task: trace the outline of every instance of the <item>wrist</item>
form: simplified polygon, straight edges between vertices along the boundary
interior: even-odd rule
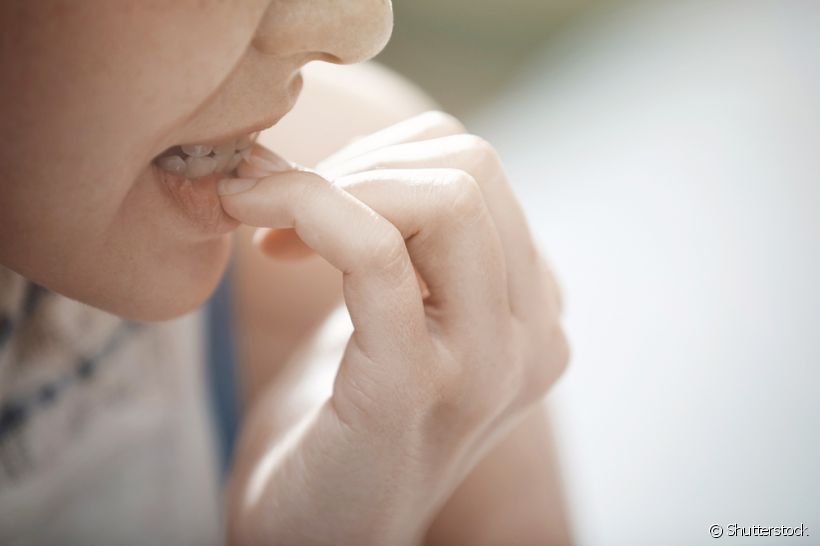
[[[244,460],[252,462],[238,465],[232,479],[228,522],[230,543],[243,545],[266,544],[380,544],[419,545],[434,516],[423,509],[427,504],[420,494],[424,494],[427,484],[414,483],[419,474],[402,447],[393,444],[389,449],[378,438],[366,438],[345,427],[338,419],[330,401],[309,414],[271,446],[244,455]]]

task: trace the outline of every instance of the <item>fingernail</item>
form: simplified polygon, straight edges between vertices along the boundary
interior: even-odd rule
[[[226,178],[219,181],[217,185],[217,191],[219,195],[229,195],[243,192],[252,188],[257,184],[259,179],[255,178]]]
[[[292,170],[294,169],[294,165],[277,155],[267,150],[264,155],[256,154],[252,154],[246,161],[252,165],[263,170],[273,172],[282,172]]]

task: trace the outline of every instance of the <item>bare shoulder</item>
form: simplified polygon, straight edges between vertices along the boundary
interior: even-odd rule
[[[268,259],[251,245],[252,228],[242,227],[236,234],[233,287],[244,399],[247,403],[274,381],[281,366],[305,338],[341,302],[341,275],[318,256],[299,262],[281,262]],[[259,142],[291,160],[311,167],[358,136],[370,133],[433,108],[435,104],[416,87],[389,69],[370,63],[352,66],[339,66],[314,62],[303,70],[305,81],[303,92],[294,110],[275,126],[260,135]]]
[[[265,132],[260,138],[260,142],[293,160],[306,165],[311,166],[346,144],[355,137],[372,132],[425,111],[436,108],[435,103],[416,86],[395,72],[381,65],[372,62],[349,66],[342,66],[316,62],[303,68],[304,84],[302,94],[295,108],[275,127]]]

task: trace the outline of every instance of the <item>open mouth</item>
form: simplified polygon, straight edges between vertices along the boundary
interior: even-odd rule
[[[239,226],[239,222],[224,211],[217,189],[218,182],[223,178],[236,176],[236,170],[242,161],[251,158],[254,145],[261,131],[274,125],[292,109],[300,92],[303,80],[301,74],[297,74],[290,83],[287,95],[288,101],[287,108],[270,117],[260,120],[256,125],[244,128],[245,134],[239,132],[227,137],[215,137],[211,140],[178,144],[167,149],[150,161],[150,178],[155,184],[160,193],[166,197],[169,208],[183,222],[176,224],[187,233],[192,233],[197,237],[227,234]],[[193,226],[193,232],[188,229]]]
[[[260,132],[256,131],[239,137],[233,137],[217,142],[204,142],[172,146],[154,158],[152,162],[155,178],[162,192],[170,198],[170,202],[176,211],[186,220],[186,224],[194,226],[195,233],[209,236],[227,234],[240,224],[224,212],[217,191],[217,183],[222,178],[236,176],[235,170],[241,162],[251,156],[252,147]]]
[[[177,145],[170,148],[155,158],[154,163],[163,171],[191,180],[207,177],[214,174],[228,175],[232,173],[243,159],[247,159],[250,155],[252,145],[260,133],[256,132],[235,139],[231,139],[216,143],[201,143]]]

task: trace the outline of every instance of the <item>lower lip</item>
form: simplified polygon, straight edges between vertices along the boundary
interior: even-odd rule
[[[154,165],[155,178],[159,180],[164,193],[168,196],[173,206],[179,213],[185,223],[193,227],[197,233],[212,236],[224,235],[233,231],[239,226],[240,222],[226,214],[222,207],[217,191],[217,182],[226,176],[220,172],[193,181],[181,176],[165,171]]]
[[[172,205],[178,212],[184,223],[193,228],[195,234],[211,237],[227,234],[235,230],[241,223],[226,213],[222,207],[216,188],[219,181],[227,175],[221,173],[217,173],[192,181],[159,168],[156,164],[152,163],[153,179],[159,182],[161,192],[167,196]],[[289,85],[293,103],[300,94],[303,84],[303,76],[298,72]]]

